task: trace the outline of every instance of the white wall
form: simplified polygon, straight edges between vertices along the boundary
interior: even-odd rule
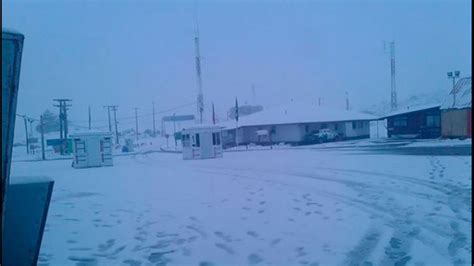
[[[354,122],[345,122],[344,127],[345,125],[345,136],[348,138],[352,138],[362,136],[369,136],[370,134],[370,132],[369,121],[355,121],[356,124],[357,122],[357,127],[355,128],[353,128],[352,123]],[[359,127],[359,123],[362,123],[362,127]]]
[[[386,138],[388,137],[387,132],[387,119],[382,120],[372,121],[370,123],[370,138],[376,139],[379,138]]]

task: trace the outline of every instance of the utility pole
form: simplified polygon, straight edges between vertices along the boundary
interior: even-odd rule
[[[44,130],[43,117],[41,114],[40,118],[40,122],[41,138],[41,142],[42,156],[42,160],[45,160],[45,155],[44,138]]]
[[[73,100],[69,99],[53,99],[53,101],[55,101],[59,103],[59,105],[53,105],[60,108],[60,116],[59,114],[60,121],[60,136],[62,141],[61,150],[61,155],[65,154],[64,153],[64,150],[67,144],[68,132],[67,109],[71,106],[71,105],[67,103]]]
[[[91,108],[92,107],[88,106],[88,127],[90,131],[91,129]]]
[[[137,143],[138,145],[138,109],[140,108],[134,108],[135,112],[136,128],[135,132]]]
[[[34,120],[31,118],[27,118],[27,120],[30,125],[29,139],[32,140],[33,136],[33,124]],[[30,152],[33,154],[35,154],[34,148],[32,144],[29,148],[30,148]]]
[[[30,125],[30,130],[29,137],[32,138],[33,136],[33,128],[32,124],[34,123],[34,119],[30,118],[27,119]]]
[[[26,144],[26,149],[28,155],[29,153],[29,141],[28,134],[27,121],[27,117],[25,115],[21,115],[17,114],[17,116],[22,117],[24,121],[25,130]]]
[[[110,109],[111,107],[114,114],[115,129],[116,139],[116,143],[118,146],[119,142],[118,134],[117,119],[116,114],[118,106],[114,105],[115,106],[110,106]]]
[[[449,79],[452,79],[453,83],[452,93],[453,95],[453,108],[455,105],[456,97],[455,84],[456,83],[455,80],[460,77],[460,71],[454,71],[454,76],[452,71],[447,73]]]
[[[102,106],[105,108],[107,108],[108,114],[108,118],[109,132],[112,132],[111,118],[110,109],[112,106],[108,105],[106,106]]]
[[[155,120],[155,108],[154,101],[152,102],[153,110],[153,133],[154,137],[156,137],[156,133]]]

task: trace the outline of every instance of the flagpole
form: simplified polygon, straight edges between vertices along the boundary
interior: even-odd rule
[[[212,103],[212,115],[213,123],[215,126],[215,116],[214,103]]]
[[[236,99],[235,113],[236,125],[235,132],[235,136],[236,148],[238,145],[238,120],[239,116],[238,107],[238,101],[236,96],[235,100]]]

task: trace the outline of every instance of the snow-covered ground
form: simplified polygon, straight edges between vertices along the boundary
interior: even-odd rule
[[[220,159],[182,161],[181,154],[148,152],[126,156],[114,157],[114,167],[82,169],[72,169],[69,159],[38,162],[13,162],[11,176],[44,175],[56,180],[39,260],[40,265],[236,265],[260,264],[265,265],[392,265],[438,265],[469,264],[472,244],[471,233],[471,194],[472,190],[471,156],[417,156],[382,154],[347,153],[344,149],[275,149],[247,152],[228,152]]]

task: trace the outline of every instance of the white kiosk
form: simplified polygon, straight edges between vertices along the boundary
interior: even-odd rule
[[[218,158],[223,156],[222,152],[221,131],[221,127],[213,125],[198,125],[182,129],[182,138],[181,138],[183,149],[183,159],[199,159]]]
[[[108,132],[94,132],[90,131],[92,132],[76,133],[70,136],[73,140],[73,151],[74,157],[72,166],[75,168],[83,168],[94,167],[111,166],[113,165],[112,154],[112,134]]]

